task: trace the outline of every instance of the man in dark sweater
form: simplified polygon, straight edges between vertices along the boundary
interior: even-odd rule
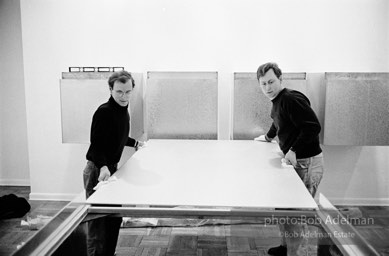
[[[284,155],[284,161],[288,164],[292,165],[310,193],[314,197],[323,175],[323,157],[319,142],[319,135],[321,127],[317,117],[310,105],[308,98],[300,92],[282,87],[282,72],[276,63],[265,63],[258,68],[257,73],[257,77],[263,93],[272,101],[271,117],[273,122],[267,134],[260,136],[254,139],[260,141],[271,142],[277,135],[280,148]],[[271,255],[296,255],[303,238],[290,236],[290,234],[302,234],[304,226],[298,225],[280,225],[282,240],[281,246],[269,249],[268,253]]]
[[[91,142],[89,149],[86,155],[88,161],[83,173],[84,181],[84,186],[87,198],[94,193],[93,189],[99,182],[108,180],[110,176],[116,172],[118,163],[120,159],[125,146],[138,148],[144,146],[144,142],[137,141],[129,136],[130,128],[130,117],[128,111],[128,107],[130,95],[135,85],[132,75],[126,71],[121,71],[112,74],[108,81],[109,88],[111,96],[108,101],[100,106],[94,114],[92,121],[90,138]],[[88,222],[88,226],[87,245],[88,255],[114,255],[122,218],[112,218],[108,217],[93,220]]]

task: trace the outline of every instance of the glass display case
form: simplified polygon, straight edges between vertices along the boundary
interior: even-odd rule
[[[281,209],[237,208],[231,208],[181,207],[176,208],[166,207],[140,206],[129,206],[117,207],[93,205],[77,202],[71,202],[59,212],[56,216],[31,238],[17,251],[12,255],[86,255],[86,232],[85,225],[90,220],[103,217],[129,217],[170,219],[202,220],[203,224],[205,219],[212,220],[214,225],[234,225],[238,223],[257,223],[264,233],[267,227],[272,231],[277,224],[289,223],[294,224],[304,223],[308,227],[304,232],[305,237],[317,244],[313,246],[316,251],[310,251],[311,255],[380,255],[376,249],[357,231],[353,224],[370,223],[371,219],[353,219],[345,216],[332,205],[324,196],[320,195],[318,204],[319,208],[315,210]],[[290,236],[297,235],[291,233]]]

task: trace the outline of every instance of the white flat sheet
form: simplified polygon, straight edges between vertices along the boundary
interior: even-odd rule
[[[138,151],[115,174],[117,180],[106,184],[97,190],[86,202],[93,204],[146,205],[163,206],[178,206],[245,207],[281,208],[315,209],[317,205],[296,173],[293,168],[284,168],[281,163],[282,154],[277,144],[246,140],[242,141],[230,140],[150,140],[145,148]]]

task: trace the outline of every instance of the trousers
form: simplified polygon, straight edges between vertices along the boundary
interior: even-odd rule
[[[120,228],[122,221],[122,217],[114,217],[106,216],[90,220],[87,223],[87,256],[107,256],[114,255],[119,234]],[[84,186],[86,193],[86,199],[94,193],[93,189],[97,184],[100,171],[92,161],[88,161],[83,173]],[[111,173],[116,171],[117,165],[109,167]]]
[[[307,189],[312,196],[315,197],[318,187],[322,179],[324,171],[324,164],[323,157],[322,153],[310,158],[297,159],[297,164],[293,167],[297,173]],[[300,235],[306,233],[307,225],[303,224],[286,224],[284,225],[279,225],[281,233],[282,240],[281,244],[287,247],[287,255],[306,255],[305,252],[299,251],[301,245],[303,241],[303,237]],[[289,235],[291,234],[300,234],[299,237]]]

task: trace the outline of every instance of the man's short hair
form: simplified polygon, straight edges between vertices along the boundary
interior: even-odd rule
[[[271,62],[270,62],[260,65],[257,71],[257,80],[258,80],[262,77],[272,68],[277,78],[279,78],[282,76],[282,72],[280,68],[278,67],[277,63]]]
[[[122,83],[125,83],[131,80],[132,86],[133,89],[135,86],[135,82],[130,72],[125,71],[123,70],[124,71],[119,71],[114,73],[109,77],[108,82],[110,89],[112,89],[114,85],[115,82],[118,81]]]

